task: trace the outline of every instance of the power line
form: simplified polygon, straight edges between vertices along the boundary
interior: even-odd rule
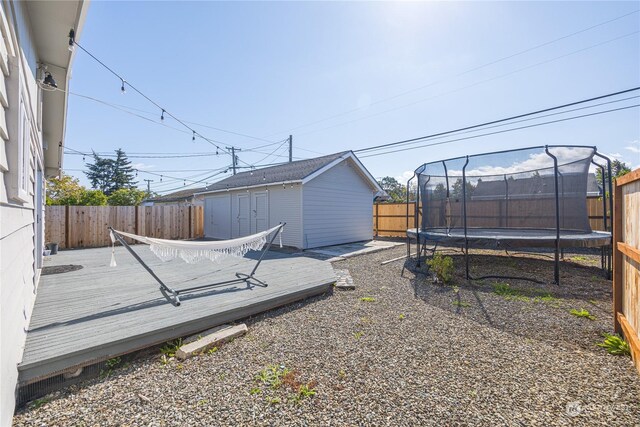
[[[417,141],[441,136],[500,123],[556,110],[565,108],[615,96],[640,90],[640,86],[635,87],[586,99],[575,101],[569,103],[534,111],[505,118],[482,123],[428,135],[420,137],[403,140],[390,143],[382,144],[377,145],[354,150],[355,153],[367,151],[376,150],[383,148],[400,145]]]
[[[164,120],[165,114],[173,119],[192,133],[192,140],[195,141],[196,136],[197,136],[214,146],[219,150],[222,150],[228,154],[232,155],[230,152],[222,148],[218,144],[219,142],[206,137],[197,131],[163,107],[125,79],[99,59],[75,40],[73,33],[70,33],[69,45],[78,47],[104,68],[119,79],[121,80],[121,91],[125,93],[125,85],[132,89],[137,93],[159,109],[161,112],[161,119]]]
[[[541,126],[588,117],[603,114],[635,108],[640,106],[640,104],[635,104],[633,105],[607,110],[581,115],[545,122],[498,131],[497,131],[450,140],[426,144],[418,146],[398,148],[399,149],[359,156],[362,158],[373,157],[393,153],[413,150],[426,147],[441,145],[472,139],[514,131]]]
[[[470,73],[524,54],[591,30],[621,19],[634,14],[638,13],[640,9],[638,9],[625,14],[582,29],[552,40],[531,47],[483,64],[454,75],[449,75],[446,77],[415,88],[384,98],[372,102],[366,106],[362,106],[345,111],[289,129],[288,131],[293,131],[352,113],[369,107],[375,105],[392,100],[403,96],[441,83],[445,81],[465,75]],[[271,133],[269,136],[283,133],[284,131]]]

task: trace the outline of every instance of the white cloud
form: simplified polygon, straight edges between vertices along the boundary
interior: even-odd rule
[[[630,143],[630,145],[626,146],[625,149],[630,151],[633,153],[635,153],[640,154],[640,140],[635,140]]]
[[[395,179],[401,183],[406,185],[406,183],[409,179],[413,177],[414,173],[414,171],[410,170],[406,170],[408,171],[404,171],[401,175],[395,177]]]

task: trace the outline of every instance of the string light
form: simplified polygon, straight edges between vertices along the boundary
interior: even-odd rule
[[[121,92],[122,94],[126,94],[125,84],[125,80],[123,79],[121,79]]]
[[[75,37],[75,33],[74,29],[70,29],[69,33],[69,37],[68,50],[73,52],[74,48]]]
[[[192,141],[195,141],[195,137],[196,133],[194,129],[192,132],[193,132],[192,137]]]
[[[160,182],[164,181],[163,180],[163,176],[161,174],[160,176]]]
[[[165,111],[166,110],[162,109],[161,118],[160,117],[161,121],[164,121],[164,115]]]

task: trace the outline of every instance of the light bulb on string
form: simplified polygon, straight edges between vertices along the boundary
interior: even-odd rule
[[[85,156],[83,154],[83,158],[82,159],[84,163],[86,160]]]
[[[163,176],[161,174],[160,176],[160,182],[164,181],[163,180]]]
[[[126,94],[125,83],[124,79],[121,79],[121,92],[122,94]]]
[[[186,179],[183,183],[183,186],[186,186]]]
[[[195,141],[195,137],[196,133],[195,131],[191,131],[193,132],[192,137],[192,141]]]
[[[162,122],[164,119],[164,115],[165,111],[166,110],[162,109],[161,116],[161,118],[160,118]]]
[[[69,38],[68,49],[69,51],[73,51],[74,49],[74,43],[75,33],[74,29],[70,29],[69,34]]]

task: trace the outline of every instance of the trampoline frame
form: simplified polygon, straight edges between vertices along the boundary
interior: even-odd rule
[[[560,260],[563,250],[561,245],[560,208],[558,159],[550,152],[548,148],[589,148],[594,150],[594,154],[605,161],[606,165],[601,164],[592,159],[591,163],[600,169],[602,176],[603,226],[605,231],[610,231],[614,220],[608,221],[607,204],[612,215],[613,213],[613,190],[611,160],[606,156],[598,152],[596,146],[574,145],[545,145],[498,151],[494,152],[462,156],[434,162],[425,163],[416,169],[413,175],[407,182],[407,189],[409,189],[412,180],[417,178],[426,168],[428,164],[442,163],[445,174],[447,198],[449,198],[449,178],[446,162],[454,160],[465,160],[462,170],[462,214],[464,235],[463,244],[463,251],[465,263],[465,277],[469,280],[477,280],[490,278],[528,280],[533,282],[540,283],[538,280],[524,277],[491,275],[479,277],[471,277],[469,269],[469,263],[470,259],[467,217],[466,188],[466,169],[470,158],[491,154],[497,154],[536,149],[544,149],[545,153],[553,160],[554,179],[555,224],[554,255],[554,284],[560,285]],[[422,246],[420,232],[425,230],[419,222],[421,195],[421,187],[419,179],[417,179],[416,201],[414,211],[414,222],[416,233],[416,253],[417,261],[416,266],[420,268],[421,255],[427,256],[426,239]],[[609,244],[601,247],[601,266],[608,280],[611,276],[612,258],[612,235]],[[406,213],[407,230],[409,231],[409,214],[410,192],[407,190]],[[407,232],[407,258],[411,257],[411,237]],[[436,250],[437,241],[432,251],[432,257]]]

